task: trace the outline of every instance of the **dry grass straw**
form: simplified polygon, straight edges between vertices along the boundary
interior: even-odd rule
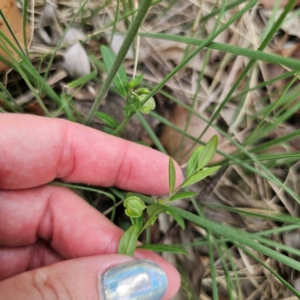
[[[165,256],[179,266],[184,279],[181,294],[175,299],[238,299],[242,300],[267,299],[296,299],[286,287],[248,253],[242,251],[233,240],[222,244],[217,241],[223,238],[215,234],[209,236],[208,231],[193,224],[189,224],[185,232],[181,232],[168,216],[161,216],[159,222],[159,227],[152,231],[152,241],[187,245],[193,243],[194,247],[188,247],[189,257],[176,257],[169,254]],[[284,223],[265,218],[263,214],[284,213],[294,217],[299,217],[299,206],[286,191],[257,174],[251,173],[239,164],[232,164],[218,177],[204,182],[193,188],[201,193],[196,201],[202,208],[206,218],[253,233],[280,228]],[[187,126],[180,121],[182,110],[175,116],[173,110],[174,102],[166,97],[166,93],[192,108],[208,120],[223,100],[249,61],[249,58],[219,51],[204,49],[169,81],[163,89],[165,93],[157,95],[157,99],[160,115],[166,119],[179,120],[176,126],[184,128],[192,136],[197,137],[199,128],[206,124],[198,117]],[[214,124],[217,128],[227,131],[232,140],[243,143],[249,134],[262,118],[261,111],[265,106],[276,100],[286,84],[280,80],[264,88],[254,89],[257,85],[269,80],[276,74],[285,72],[284,68],[260,62],[254,67],[236,91],[235,95],[253,89],[239,98],[233,98],[227,103]],[[218,15],[202,23],[201,17],[211,12],[215,6],[221,4],[211,0],[178,0],[176,1],[163,1],[152,8],[140,30],[144,32],[174,34],[188,37],[205,38],[213,31]],[[135,45],[135,59],[127,59],[125,63],[127,74],[133,77],[137,74],[144,73],[146,82],[151,86],[158,84],[189,53],[193,50],[196,46],[171,41],[146,38],[137,38]],[[75,20],[76,27],[85,33],[86,38],[82,39],[86,52],[100,60],[99,46],[110,41],[110,37],[104,27],[115,19],[115,1],[106,1],[90,0]],[[260,37],[267,25],[268,18],[263,10],[257,7],[246,13],[236,22],[223,31],[214,41],[239,47],[257,49],[260,43]],[[30,52],[33,65],[42,75],[46,71],[53,46],[47,45],[40,40],[38,33],[44,6],[44,1],[35,0],[34,6],[29,2],[29,19],[35,27],[35,36]],[[299,163],[292,161],[291,163],[270,165],[267,166],[283,183],[299,195]],[[91,90],[97,91],[104,76],[99,65],[100,78],[89,83],[73,95],[73,110],[85,118],[93,102],[82,99],[93,98]],[[66,45],[62,45],[56,54],[47,83],[59,93],[63,93],[70,79],[65,71],[59,70]],[[247,248],[251,253],[284,278],[297,289],[300,278],[294,270],[256,251]],[[56,0],[57,22],[63,31],[83,2]],[[33,94],[25,88],[17,73],[11,73],[8,77],[7,88],[18,87],[12,95],[20,105],[25,107],[34,101]],[[282,136],[282,132],[290,133],[299,128],[299,121],[293,121],[300,116],[298,111],[290,118],[281,123],[259,141],[265,141]],[[268,238],[272,241],[299,249],[298,233],[295,229],[290,234],[273,232]],[[284,143],[265,149],[267,154],[280,153],[284,154],[299,150],[299,140],[292,143]],[[267,52],[275,53],[276,47],[282,48],[282,34],[277,34],[267,48]],[[220,21],[222,25],[244,5],[222,13]],[[181,158],[175,150],[171,151],[174,140],[167,139],[161,143],[174,157]],[[126,32],[130,16],[116,24],[116,31]],[[228,147],[228,141],[223,140],[219,148],[230,155],[235,148]],[[142,128],[137,138],[151,144],[151,139]],[[49,109],[57,115],[51,99],[45,96],[44,101]],[[182,201],[177,205],[194,212],[193,206],[187,201]],[[155,133],[159,122],[146,118]],[[220,207],[242,209],[246,214],[240,214]],[[111,111],[120,111],[114,117],[118,119],[122,118],[122,109],[111,108]],[[191,145],[186,137],[181,144],[183,150]],[[108,98],[101,109],[109,109],[112,101]],[[213,251],[210,256],[208,244],[205,240],[209,237]],[[263,217],[254,217],[247,214],[252,212],[261,213]],[[208,131],[210,136],[217,131],[211,126]],[[166,136],[172,136],[172,132],[166,127]],[[125,13],[121,4],[119,17]],[[97,121],[92,124],[98,128],[102,125]],[[217,295],[213,295],[213,287],[217,287]],[[127,129],[127,135],[131,136],[130,125]],[[253,164],[254,169],[261,170],[257,164]],[[212,263],[216,277],[212,277]],[[294,41],[285,33],[286,40]],[[132,1],[136,8],[138,1]],[[272,114],[267,120],[272,121]],[[228,269],[224,269],[224,263]]]

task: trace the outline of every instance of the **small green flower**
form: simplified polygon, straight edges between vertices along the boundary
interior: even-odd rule
[[[131,197],[126,198],[124,202],[124,207],[126,208],[125,212],[127,216],[134,218],[137,218],[141,216],[143,212],[143,211],[146,207],[145,203],[138,197],[134,196],[129,196]]]

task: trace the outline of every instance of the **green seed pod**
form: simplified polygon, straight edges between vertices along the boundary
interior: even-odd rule
[[[137,218],[141,216],[143,212],[139,210],[136,210],[131,208],[127,208],[125,211],[125,214],[130,217],[135,218]]]
[[[124,205],[126,208],[125,213],[130,217],[137,218],[141,216],[143,212],[143,211],[146,207],[145,203],[138,197],[134,196],[130,196],[124,201]]]
[[[140,109],[141,112],[145,114],[148,114],[150,111],[155,109],[156,105],[155,101],[153,97],[151,97]],[[139,101],[142,102],[143,102],[143,100],[148,96],[146,95],[140,95],[139,97]]]

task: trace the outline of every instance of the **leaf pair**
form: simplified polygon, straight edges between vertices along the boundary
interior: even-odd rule
[[[135,196],[130,196],[125,200],[124,205],[126,208],[126,214],[131,217],[132,225],[123,235],[119,244],[118,253],[133,255],[134,252],[137,246],[137,242],[140,231],[154,224],[158,215],[164,212],[172,216],[177,223],[184,229],[185,225],[184,221],[182,218],[172,206],[169,206],[169,202],[179,199],[195,196],[198,193],[190,192],[185,192],[177,193],[178,190],[193,184],[205,178],[218,170],[221,167],[217,166],[206,168],[206,167],[215,154],[218,143],[218,137],[214,135],[205,146],[198,147],[189,160],[187,166],[187,178],[175,191],[176,181],[176,170],[172,158],[169,158],[169,182],[170,196],[166,204],[161,199],[158,203],[150,205],[146,207],[143,201],[139,198]],[[175,253],[186,253],[183,248],[170,245],[143,245],[141,248],[157,251],[167,251]],[[144,224],[142,212],[146,209],[148,216],[148,218]]]
[[[130,217],[132,224],[126,231],[121,238],[118,248],[118,254],[134,255],[133,254],[137,246],[137,241],[141,231],[154,224],[156,220],[158,215],[164,212],[171,215],[174,219],[181,227],[183,230],[185,227],[184,221],[173,208],[167,205],[158,203],[150,205],[146,207],[143,201],[138,197],[134,196],[130,196],[124,200],[124,205],[126,208],[126,214]],[[146,209],[148,216],[148,220],[144,223],[142,211]],[[171,248],[168,252],[172,252]],[[175,247],[173,250],[175,251]],[[162,249],[159,251],[163,251]]]
[[[114,85],[121,95],[125,97],[128,102],[124,109],[125,111],[130,112],[137,112],[139,109],[143,114],[147,114],[154,109],[155,109],[156,105],[154,98],[150,97],[146,102],[147,103],[142,104],[150,92],[147,88],[140,88],[135,91],[133,90],[142,82],[144,75],[142,74],[138,76],[129,82],[128,81],[126,71],[123,65],[121,65],[115,76],[113,80]],[[101,46],[101,51],[104,63],[107,69],[110,70],[116,57],[116,56],[109,48],[105,46]]]
[[[187,180],[183,183],[182,187],[186,187],[196,183],[204,179],[214,173],[221,168],[219,167],[221,166],[216,166],[214,167],[206,168],[198,172],[186,179]]]
[[[131,90],[137,87],[142,81],[144,77],[143,73],[139,75],[132,80],[132,81],[128,82],[126,71],[123,65],[121,65],[114,79],[113,78],[113,83],[114,85],[117,89],[124,97],[128,97],[129,87]],[[105,66],[106,66],[107,70],[110,70],[116,57],[116,56],[109,48],[105,46],[101,46],[101,52]]]
[[[205,146],[201,146],[196,149],[190,158],[187,165],[187,177],[191,176],[194,172],[199,171],[205,167],[211,160],[215,154],[217,149],[218,143],[218,136],[214,135]]]
[[[127,76],[126,71],[123,65],[121,65],[116,75],[113,80],[113,83],[119,92],[125,97],[127,96],[128,92],[128,88],[126,84],[127,80]],[[109,48],[105,46],[101,46],[101,53],[104,61],[105,67],[106,65],[107,70],[110,70],[116,57],[116,56]]]
[[[217,166],[209,168],[204,168],[211,160],[215,154],[217,149],[218,143],[218,139],[217,135],[214,135],[205,146],[201,146],[196,149],[190,158],[187,165],[187,178],[181,186],[183,188],[202,180],[217,171],[221,167]],[[168,200],[171,201],[195,195],[191,192],[187,192],[173,195],[176,182],[176,172],[174,164],[172,158],[169,158],[169,186],[171,198]]]
[[[106,113],[102,112],[98,112],[96,113],[96,117],[98,117],[100,119],[106,124],[113,129],[116,129],[119,125],[118,123],[113,117]]]
[[[148,206],[147,211],[148,214],[150,219],[156,218],[158,215],[164,212],[172,216],[174,219],[180,226],[183,230],[185,227],[184,220],[179,216],[173,208],[173,207],[168,205],[162,204],[156,203],[158,204],[155,204]]]

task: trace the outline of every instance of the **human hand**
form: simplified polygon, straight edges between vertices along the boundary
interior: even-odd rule
[[[155,263],[161,267],[154,269],[154,274],[162,274],[157,278],[163,281],[164,275],[160,268],[166,273],[168,283],[163,299],[170,299],[177,291],[181,280],[176,269],[164,259],[151,251],[137,250],[134,258],[116,254],[119,241],[123,232],[100,213],[71,191],[65,188],[46,185],[57,177],[69,182],[90,184],[100,186],[114,186],[133,191],[152,194],[168,194],[168,157],[152,149],[111,136],[96,130],[63,120],[45,118],[27,115],[0,114],[0,298],[5,300],[72,299],[103,299],[98,294],[98,283],[103,281],[98,281],[98,275],[108,274],[117,266],[121,265],[121,271],[125,274],[134,268],[140,273],[141,269],[137,263],[129,264],[127,269],[121,264],[147,260]],[[182,181],[180,168],[177,164],[177,185]],[[106,299],[132,299],[126,290],[126,297]],[[142,298],[144,299],[161,299],[160,298]],[[151,265],[145,265],[151,269]]]

